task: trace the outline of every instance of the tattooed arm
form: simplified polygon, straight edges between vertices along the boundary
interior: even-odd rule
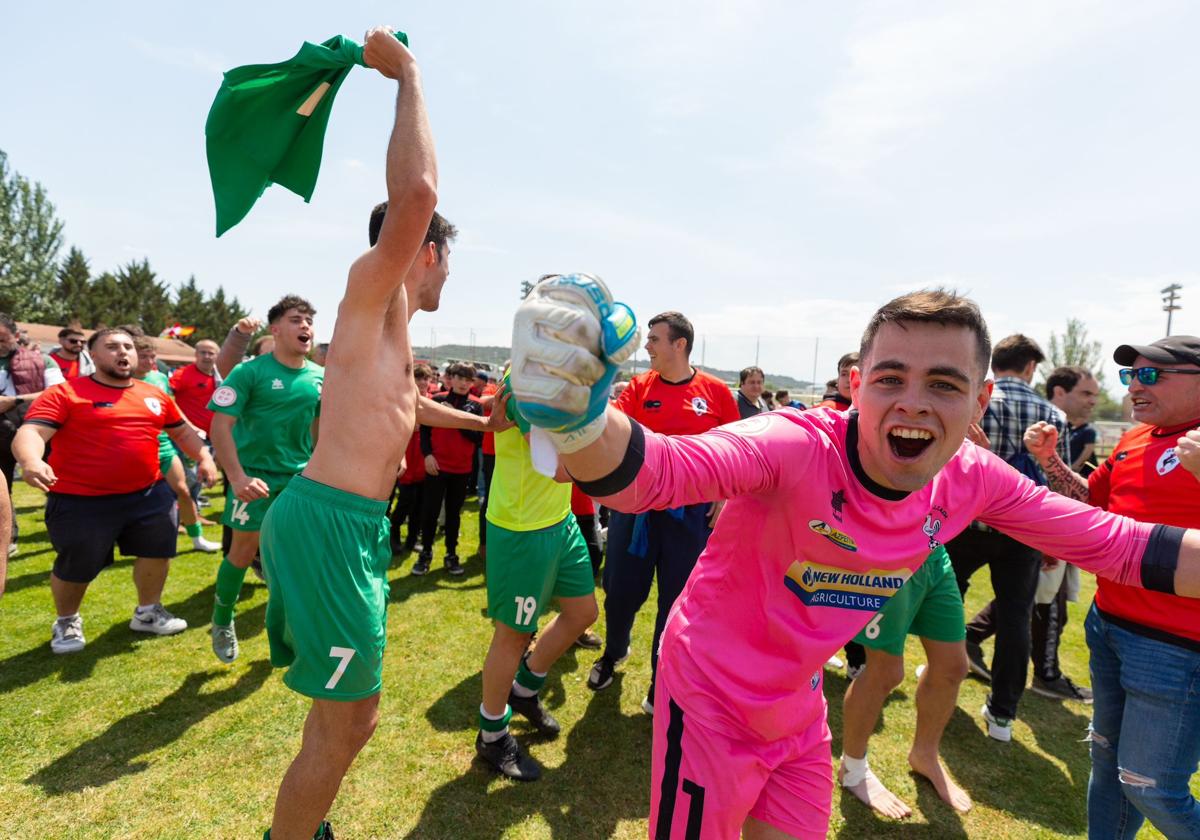
[[[1026,431],[1023,438],[1025,447],[1038,462],[1045,473],[1050,487],[1056,493],[1084,502],[1088,501],[1089,494],[1088,483],[1084,477],[1071,470],[1056,451],[1058,440],[1058,430],[1051,424],[1043,421],[1031,425]]]

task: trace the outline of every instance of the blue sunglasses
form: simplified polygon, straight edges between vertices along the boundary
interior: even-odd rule
[[[1124,368],[1119,370],[1120,383],[1126,386],[1130,385],[1135,376],[1141,384],[1150,386],[1156,384],[1161,374],[1166,373],[1192,375],[1200,374],[1200,369],[1180,369],[1145,367],[1138,368]]]

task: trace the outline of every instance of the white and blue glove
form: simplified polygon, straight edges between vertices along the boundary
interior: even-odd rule
[[[632,356],[638,346],[640,335],[634,314],[627,305],[614,301],[606,285],[597,277],[588,273],[550,276],[535,285],[518,309],[514,321],[510,385],[519,412],[531,425],[545,430],[557,451],[567,453],[578,451],[598,438],[603,431],[610,388],[620,364]]]

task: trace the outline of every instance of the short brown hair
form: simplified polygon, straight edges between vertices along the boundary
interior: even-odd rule
[[[447,376],[471,379],[475,378],[475,369],[473,365],[459,362],[449,365],[446,371]]]
[[[993,371],[1015,371],[1022,370],[1031,362],[1039,364],[1045,360],[1045,356],[1037,342],[1021,333],[1005,337],[997,343],[991,357],[991,364]]]
[[[1055,387],[1059,387],[1066,393],[1073,391],[1080,381],[1089,378],[1094,378],[1093,374],[1085,367],[1077,365],[1056,367],[1047,378],[1045,382],[1045,391],[1048,398],[1053,398]]]
[[[103,328],[96,331],[88,338],[87,345],[88,350],[91,351],[102,340],[113,334],[123,334],[129,337],[131,341],[142,336],[134,336],[128,329],[113,327],[115,328]]]
[[[837,364],[837,370],[840,376],[842,371],[852,366],[858,365],[862,356],[859,351],[852,351],[843,355],[839,360]]]
[[[685,348],[685,354],[689,356],[693,348],[694,336],[694,330],[690,320],[680,313],[675,311],[667,311],[655,316],[648,321],[646,328],[650,328],[659,323],[667,323],[670,342],[675,342],[681,338],[686,339]]]
[[[756,366],[750,366],[741,370],[739,376],[739,384],[744,384],[751,375],[757,374],[765,379],[765,375],[762,369]]]
[[[457,237],[458,231],[456,227],[435,211],[432,216],[423,244],[433,242],[437,247],[438,259],[440,263],[444,246]],[[374,247],[377,243],[388,207],[388,202],[384,201],[374,207],[369,220],[368,236],[370,246]]]
[[[283,297],[269,309],[267,316],[268,324],[275,324],[288,310],[295,309],[304,315],[315,316],[316,310],[309,301],[297,295],[290,294]]]
[[[922,290],[898,297],[881,307],[872,317],[863,335],[860,345],[860,361],[868,357],[875,337],[882,326],[891,323],[902,327],[907,323],[927,323],[966,328],[974,333],[976,341],[976,361],[980,370],[979,379],[981,383],[985,380],[991,358],[991,343],[986,323],[977,305],[971,300],[946,289],[939,288]]]
[[[69,336],[83,336],[84,334],[80,329],[69,326],[63,328],[58,332],[57,336],[60,340]]]
[[[148,351],[157,354],[157,349],[155,343],[151,338],[144,336],[134,337],[134,345],[137,352],[140,355]]]
[[[414,379],[424,379],[428,380],[434,377],[433,369],[428,365],[423,363],[419,363],[414,366],[413,371]]]

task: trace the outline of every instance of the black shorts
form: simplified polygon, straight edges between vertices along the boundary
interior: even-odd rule
[[[157,558],[170,558],[176,555],[178,519],[175,495],[163,479],[143,490],[131,493],[95,496],[49,493],[45,513],[45,521],[51,542],[57,554],[52,572],[61,580],[76,583],[89,583],[114,560],[114,544],[126,556]]]

